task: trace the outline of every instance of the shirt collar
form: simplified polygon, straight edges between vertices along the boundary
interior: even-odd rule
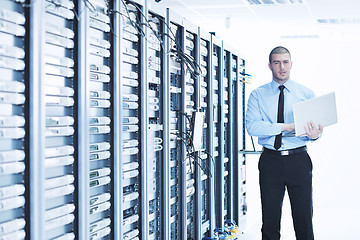
[[[291,79],[289,79],[289,80],[284,83],[286,84],[283,84],[288,91],[289,91],[290,93],[293,88],[293,83]],[[271,87],[274,93],[275,93],[280,90],[277,88],[281,85],[280,84],[273,80],[272,79],[271,86]]]

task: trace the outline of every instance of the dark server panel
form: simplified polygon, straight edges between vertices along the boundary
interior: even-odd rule
[[[215,210],[216,226],[222,228],[224,220],[224,173],[224,159],[223,148],[224,148],[223,133],[224,127],[223,129],[222,115],[224,110],[222,101],[223,89],[223,68],[223,61],[222,44],[217,38],[213,37],[212,52],[212,87],[213,85],[212,93],[213,101],[212,105],[213,109],[213,123],[211,127],[213,128],[213,157],[215,164],[215,206]]]
[[[235,205],[236,194],[238,191],[238,186],[234,184],[236,184],[237,172],[237,168],[239,164],[239,160],[238,155],[239,150],[238,146],[239,136],[236,132],[242,124],[237,121],[238,117],[237,114],[239,110],[242,111],[242,105],[239,105],[238,102],[239,98],[242,99],[242,94],[239,95],[238,91],[239,87],[239,80],[237,75],[238,71],[238,61],[239,57],[231,52],[228,57],[229,57],[229,69],[227,70],[229,73],[229,89],[228,96],[223,98],[229,103],[228,123],[229,143],[230,148],[228,150],[229,157],[230,161],[228,165],[228,171],[230,172],[230,176],[228,178],[229,184],[225,187],[230,194],[227,195],[227,201],[229,212],[228,210],[228,215],[229,215],[227,219],[232,220],[236,220],[236,203]]]
[[[186,199],[187,207],[186,205],[187,217],[187,239],[194,239],[195,233],[194,229],[195,217],[195,195],[195,161],[198,161],[193,144],[188,147],[187,154],[188,161],[186,161]],[[190,118],[191,122],[187,120],[185,128],[186,138],[191,138],[191,132],[193,129],[193,123],[194,119],[192,118],[196,110],[195,102],[196,102],[195,96],[196,90],[195,81],[197,77],[197,69],[193,66],[187,63],[184,68],[185,80],[185,86],[183,89],[185,97],[185,105],[184,103],[185,110],[185,114]],[[195,51],[197,46],[196,45],[196,41],[197,35],[188,31],[185,31],[185,47],[184,51],[185,57],[189,59],[193,64],[196,60]]]
[[[147,22],[148,26],[147,37],[147,77],[148,83],[147,114],[148,128],[147,135],[148,141],[147,162],[148,170],[147,177],[148,183],[147,198],[149,209],[148,217],[149,225],[149,231],[148,240],[160,240],[161,228],[160,211],[161,175],[160,173],[161,169],[163,145],[163,102],[164,100],[162,96],[163,85],[162,72],[161,74],[163,63],[163,53],[164,49],[163,42],[163,18],[149,12]]]
[[[246,224],[247,203],[246,198],[246,154],[238,154],[238,161],[239,167],[238,166],[239,175],[238,173],[239,179],[238,191],[239,193],[239,210],[240,210],[238,222],[241,231],[244,231]],[[237,111],[239,119],[243,119],[245,115],[245,83],[247,82],[246,77],[245,60],[238,58],[238,62],[237,66],[238,66],[237,72],[238,78],[238,96],[242,96],[238,100],[238,107]],[[242,138],[240,138],[238,143],[239,149],[245,149],[245,122],[244,120],[241,122],[239,122],[238,133],[241,134]]]
[[[182,111],[182,77],[183,71],[180,57],[177,52],[178,45],[181,41],[182,33],[180,27],[172,23],[168,26],[169,28],[170,35],[169,48],[170,60],[169,64],[170,80],[170,84],[169,88],[170,92],[170,146],[169,144],[170,152],[170,161],[169,165],[170,169],[170,203],[169,201],[170,209],[170,240],[176,240],[181,239],[180,225],[181,226],[180,220],[181,216],[181,201],[182,201],[180,189],[181,180],[181,168],[183,159],[182,155],[183,141],[186,141],[182,133],[182,129],[181,120],[184,113]]]
[[[225,144],[224,145],[224,216],[224,220],[231,219],[231,210],[232,212],[231,205],[232,196],[231,185],[232,184],[231,177],[231,170],[232,170],[230,166],[233,160],[230,157],[232,146],[232,128],[230,120],[230,111],[229,111],[231,103],[230,102],[230,98],[232,94],[231,89],[231,85],[228,84],[231,79],[231,73],[230,69],[231,65],[231,54],[228,50],[223,50],[223,60],[224,58],[223,67],[224,71],[223,78],[222,83],[223,81],[223,102],[222,109],[224,116],[223,120],[224,128],[224,140]]]
[[[115,145],[112,141],[112,136],[113,132],[111,123],[113,114],[111,101],[112,97],[112,79],[110,76],[112,64],[111,59],[113,53],[111,53],[111,25],[110,18],[107,14],[110,6],[106,3],[102,1],[90,1],[91,5],[86,5],[87,17],[86,19],[87,23],[87,53],[88,75],[91,77],[88,80],[87,95],[90,107],[88,110],[89,122],[89,167],[89,222],[89,239],[111,239],[112,231],[111,227],[112,207],[111,203],[112,195],[112,161],[111,154]]]
[[[208,100],[209,84],[211,67],[210,66],[209,50],[210,46],[210,41],[205,39],[201,38],[199,47],[200,57],[199,61],[200,65],[199,88],[198,95],[199,93],[200,103],[199,107],[204,114],[204,120],[202,145],[199,157],[201,161],[202,170],[201,177],[201,190],[201,233],[202,237],[209,236],[210,224],[210,190],[209,192],[211,181],[210,183],[210,178],[213,178],[213,173],[211,167],[213,162],[212,156],[210,155],[208,142],[209,134],[209,129],[208,125],[209,121],[209,109],[208,107],[210,104]]]
[[[123,169],[121,183],[123,193],[123,197],[121,207],[123,214],[123,224],[122,229],[123,235],[123,239],[140,239],[140,188],[141,186],[139,172],[140,174],[140,163],[141,123],[140,98],[141,84],[140,77],[141,65],[140,61],[141,57],[141,47],[140,34],[142,30],[139,26],[141,16],[140,13],[140,6],[135,3],[129,2],[123,2],[121,10],[122,15],[121,54],[121,80],[122,102],[122,122],[123,126],[122,133],[122,153],[121,158]]]
[[[24,14],[25,10],[20,3],[13,1],[1,1],[0,12],[0,115],[0,239],[9,240],[24,239],[26,235],[25,227],[28,223],[25,216],[28,203],[28,199],[25,198],[26,186],[27,180],[25,176],[27,169],[26,163],[28,156],[26,153],[27,141],[26,139],[27,131],[25,127],[28,121],[26,109],[27,100],[26,93],[25,71],[26,67],[25,60],[26,55],[25,38],[28,30],[25,27],[27,20]]]

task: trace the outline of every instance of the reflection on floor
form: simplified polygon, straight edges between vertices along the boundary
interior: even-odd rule
[[[352,208],[335,208],[316,206],[314,199],[314,214],[313,219],[315,239],[318,240],[360,240],[360,206]],[[257,157],[253,159],[247,159],[247,200],[248,204],[247,225],[245,233],[238,239],[243,240],[261,240],[261,206],[258,182]],[[293,229],[290,204],[287,193],[284,199],[281,228],[281,240],[296,240],[294,231]]]
[[[360,212],[360,208],[356,209],[334,208],[333,209],[327,208],[318,208],[314,210],[314,232],[316,240],[360,240],[359,228],[360,224],[359,216]],[[290,206],[284,204],[281,234],[281,240],[296,240],[293,228],[290,210]],[[247,224],[247,229],[240,239],[241,240],[261,240],[261,216],[259,216],[258,221]]]

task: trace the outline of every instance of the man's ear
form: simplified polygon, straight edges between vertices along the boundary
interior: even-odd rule
[[[271,63],[268,63],[268,66],[271,71],[272,71]]]

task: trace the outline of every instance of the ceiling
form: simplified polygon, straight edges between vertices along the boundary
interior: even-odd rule
[[[259,29],[265,29],[286,38],[309,38],[320,37],[323,33],[335,32],[356,34],[360,35],[360,0],[162,0],[157,4],[166,6],[192,22],[194,22],[210,31],[220,32],[225,30],[240,31],[243,29],[249,32],[249,30],[259,31]]]

